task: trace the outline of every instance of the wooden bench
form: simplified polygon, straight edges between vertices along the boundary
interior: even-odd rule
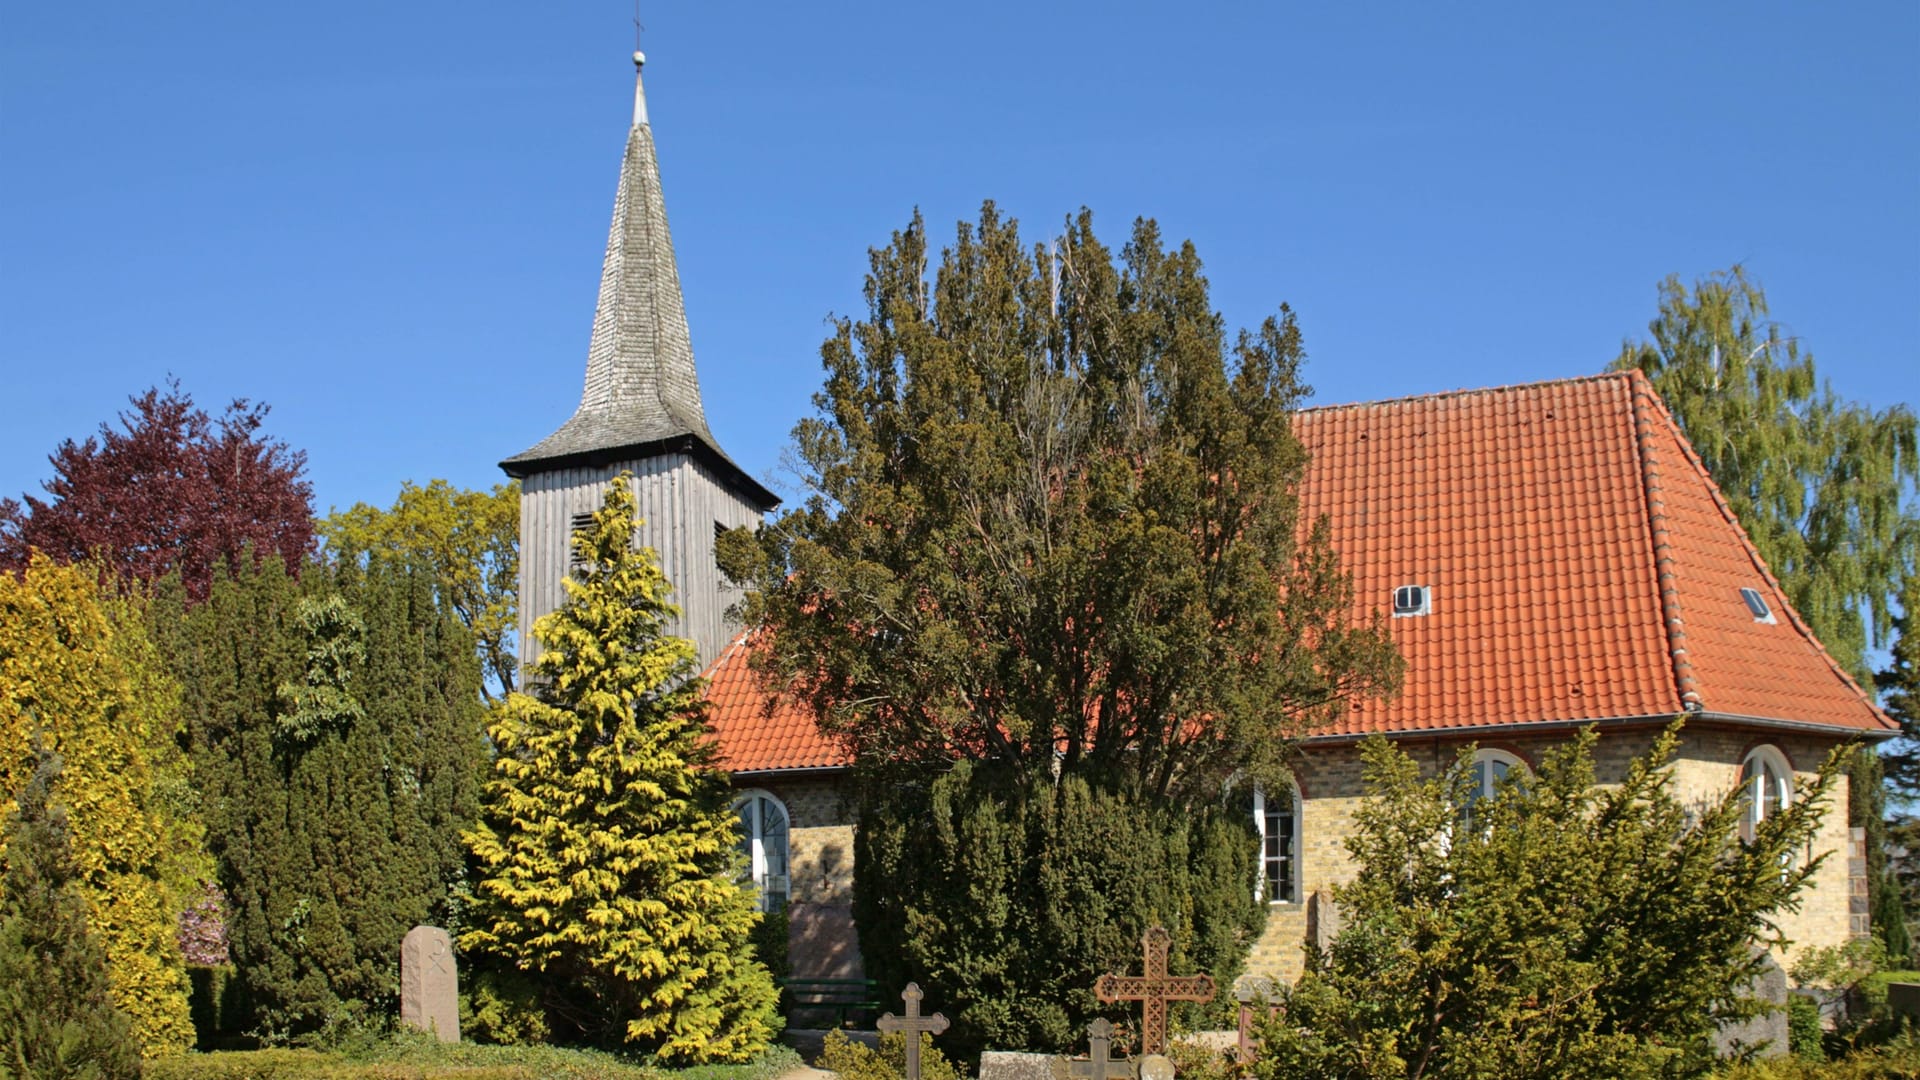
[[[876,1016],[882,1011],[878,983],[870,979],[824,978],[784,978],[779,981],[786,997],[787,1010],[790,1016],[806,1011],[833,1012],[835,1019],[834,1027],[847,1028],[849,1013],[865,1012]]]

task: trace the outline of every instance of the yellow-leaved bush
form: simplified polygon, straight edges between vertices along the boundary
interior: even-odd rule
[[[459,942],[470,957],[534,977],[559,1034],[647,1052],[671,1064],[745,1060],[763,1050],[777,1030],[776,990],[767,968],[753,956],[751,937],[760,913],[738,879],[737,827],[726,776],[715,765],[690,642],[661,632],[675,610],[666,600],[669,586],[649,551],[633,549],[634,503],[624,476],[610,486],[604,506],[574,539],[575,568],[564,607],[536,621],[533,633],[543,647],[529,681],[534,693],[511,694],[497,710],[489,732],[498,755],[479,824],[466,838],[480,869],[470,926]]]
[[[175,738],[179,723],[179,695],[144,628],[138,601],[104,591],[93,567],[59,566],[37,555],[21,577],[0,574],[0,819],[10,820],[32,769],[35,743],[59,754],[65,766],[53,796],[69,813],[73,857],[87,904],[90,933],[106,954],[115,1004],[128,1015],[146,1057],[183,1053],[193,1044],[185,964],[176,935],[188,888],[208,870],[192,815],[187,766]]]

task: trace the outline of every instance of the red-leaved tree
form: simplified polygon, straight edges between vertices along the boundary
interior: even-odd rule
[[[215,568],[251,547],[257,559],[273,553],[296,572],[313,549],[312,489],[305,477],[305,454],[260,432],[269,407],[237,398],[217,420],[198,408],[174,380],[163,391],[156,387],[130,399],[133,408],[120,414],[121,431],[103,422],[98,435],[79,443],[67,439],[49,458],[55,477],[43,484],[49,499],[0,500],[0,570],[19,572],[35,549],[63,563],[96,556],[114,571],[131,579],[152,580],[178,568],[192,601],[204,600]]]

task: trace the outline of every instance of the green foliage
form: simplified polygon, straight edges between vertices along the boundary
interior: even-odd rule
[[[470,1043],[444,1044],[419,1036],[403,1035],[344,1051],[270,1050],[241,1053],[199,1054],[148,1065],[147,1080],[771,1080],[802,1065],[791,1049],[776,1047],[748,1064],[725,1066],[714,1065],[671,1071],[600,1051],[540,1046],[493,1046]]]
[[[241,996],[241,984],[236,971],[231,965],[202,965],[190,964],[188,968],[190,1010],[196,1033],[196,1049],[203,1051],[227,1048],[240,1042],[245,1023],[244,1005]]]
[[[899,788],[885,806],[863,808],[856,855],[855,913],[869,974],[888,988],[915,981],[930,989],[928,1008],[942,1008],[955,1024],[942,1043],[962,1058],[986,1048],[1066,1051],[1094,1015],[1124,1016],[1124,1009],[1095,1002],[1091,987],[1100,973],[1137,970],[1143,930],[1161,923],[1174,935],[1173,969],[1206,971],[1227,987],[1262,924],[1266,909],[1251,896],[1256,848],[1249,808],[1238,802],[1180,812],[1119,785],[1100,788],[1078,773],[1020,778],[998,763],[960,762],[926,789]]]
[[[217,575],[205,603],[188,610],[174,587],[155,605],[154,627],[184,687],[189,739],[207,804],[208,845],[219,861],[231,955],[240,973],[246,1027],[270,1042],[346,1025],[383,1023],[397,1005],[399,942],[414,924],[454,924],[456,888],[466,870],[460,835],[474,820],[485,757],[477,665],[470,636],[441,598],[430,569],[378,556],[360,564],[310,570],[298,582],[272,561]]]
[[[480,867],[472,928],[460,937],[461,946],[541,977],[556,1018],[589,1040],[652,1052],[667,1061],[740,1061],[760,1052],[774,1033],[776,990],[766,968],[753,958],[750,939],[759,914],[736,878],[736,824],[725,774],[715,769],[700,684],[693,677],[694,645],[661,632],[675,610],[666,598],[669,588],[651,552],[633,550],[634,504],[625,476],[613,483],[591,527],[574,535],[575,570],[564,606],[534,624],[541,647],[534,693],[510,695],[488,728],[498,753],[480,824],[467,838]]]
[[[1649,376],[1797,611],[1820,641],[1863,685],[1871,681],[1866,665],[1867,646],[1884,640],[1891,624],[1893,596],[1920,553],[1920,525],[1911,500],[1920,488],[1920,461],[1914,412],[1900,404],[1879,412],[1839,399],[1815,373],[1812,355],[1770,319],[1765,294],[1740,266],[1697,280],[1691,292],[1674,276],[1660,285],[1660,314],[1650,325],[1651,341],[1626,343],[1614,367],[1639,369]]]
[[[785,910],[763,913],[761,920],[755,927],[751,938],[755,955],[767,968],[771,977],[777,981],[791,976],[791,962],[789,953],[790,937],[790,918]]]
[[[1802,994],[1790,995],[1787,1003],[1788,1037],[1790,1052],[1796,1056],[1813,1061],[1825,1061],[1826,1057],[1823,1045],[1825,1035],[1819,1003],[1812,998]]]
[[[1743,994],[1779,936],[1771,917],[1794,908],[1818,861],[1804,859],[1841,766],[1837,755],[1746,843],[1738,838],[1742,794],[1735,790],[1710,806],[1684,807],[1671,791],[1677,724],[1633,763],[1618,786],[1595,787],[1592,729],[1544,755],[1538,772],[1474,804],[1470,823],[1459,813],[1470,791],[1469,751],[1447,775],[1423,780],[1415,761],[1377,737],[1362,749],[1371,796],[1360,808],[1348,846],[1360,870],[1335,896],[1348,922],[1325,954],[1309,950],[1308,973],[1285,995],[1285,1017],[1265,1025],[1261,1077],[1306,1080],[1324,1077],[1682,1077],[1703,1075],[1713,1067],[1711,1036],[1716,1023],[1755,1015],[1763,1006]]]
[[[441,596],[473,636],[483,672],[481,691],[490,702],[514,690],[518,666],[512,643],[517,616],[519,485],[515,480],[485,492],[456,489],[445,480],[434,479],[424,487],[405,482],[393,507],[383,510],[364,503],[328,515],[315,526],[330,559],[339,563],[363,564],[375,557],[402,560],[429,567]]]
[[[72,854],[72,832],[65,809],[53,802],[63,767],[57,754],[41,749],[32,754],[33,773],[17,796],[9,822],[4,872],[0,872],[0,1074],[25,1080],[110,1079],[140,1076],[140,1045],[127,1014],[117,1006],[105,955],[88,932],[88,904],[79,887],[80,873]]]
[[[906,1033],[897,1032],[880,1034],[877,1049],[848,1039],[841,1031],[833,1030],[826,1035],[821,1055],[816,1064],[817,1068],[836,1074],[843,1080],[904,1080],[906,1063]],[[924,1080],[960,1080],[960,1072],[935,1043],[931,1034],[923,1032],[918,1034],[921,1045],[920,1055],[921,1075]]]
[[[1893,918],[1903,918],[1910,926],[1920,911],[1920,818],[1911,813],[1916,800],[1920,800],[1920,573],[1911,573],[1905,579],[1900,596],[1901,615],[1896,619],[1897,636],[1892,648],[1889,666],[1876,676],[1885,712],[1901,726],[1902,738],[1883,759],[1887,778],[1902,811],[1895,815],[1888,828],[1888,847],[1900,854],[1898,859],[1890,859],[1886,874],[1897,888],[1898,915],[1884,898],[1876,895],[1873,915],[1877,929],[1884,933]],[[1919,958],[1911,947],[1904,955],[1910,960]]]
[[[464,977],[460,1005],[460,1025],[462,1037],[478,1042],[505,1045],[524,1045],[545,1043],[551,1035],[538,980],[512,971],[483,970]]]
[[[115,596],[102,588],[98,566],[57,566],[37,556],[20,577],[0,573],[0,800],[0,813],[12,813],[14,799],[30,779],[36,746],[58,753],[65,765],[52,797],[70,810],[71,856],[93,933],[107,957],[115,1004],[130,1017],[135,1037],[147,1056],[181,1052],[192,1046],[185,965],[176,936],[177,920],[197,879],[207,873],[187,762],[174,742],[180,720],[178,691],[143,628],[141,601]]]
[[[1894,1038],[1886,1045],[1866,1049],[1836,1060],[1817,1061],[1797,1056],[1786,1056],[1730,1066],[1715,1075],[1720,1080],[1911,1080],[1920,1074],[1920,1043],[1911,1032]]]
[[[793,435],[808,499],[752,538],[739,531],[724,539],[721,564],[746,587],[746,621],[771,629],[756,656],[854,750],[863,766],[941,772],[957,755],[1044,770],[1060,752],[1067,771],[1133,775],[1140,791],[1193,806],[1213,801],[1232,774],[1279,783],[1286,736],[1340,713],[1349,697],[1393,690],[1402,669],[1381,619],[1350,626],[1351,592],[1324,529],[1299,527],[1296,490],[1307,459],[1291,428],[1305,350],[1288,309],[1229,343],[1191,244],[1167,251],[1153,222],[1140,220],[1117,262],[1095,236],[1089,212],[1066,224],[1056,282],[1044,248],[1024,249],[1016,227],[987,203],[975,228],[962,223],[930,286],[926,229],[919,218],[871,256],[864,321],[841,320],[822,348],[826,383]]]

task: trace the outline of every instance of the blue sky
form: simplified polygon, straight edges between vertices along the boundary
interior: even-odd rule
[[[858,312],[865,253],[922,208],[940,236],[992,197],[1038,239],[1083,204],[1116,244],[1138,214],[1197,244],[1230,325],[1252,324],[1286,300],[1300,313],[1317,402],[1351,401],[1599,371],[1654,314],[1656,282],[1746,262],[1842,396],[1878,405],[1920,402],[1920,6],[1909,1],[1839,4],[1440,5],[1031,3],[645,3],[646,83],[710,423],[733,458],[783,492],[780,455],[820,379],[816,353],[829,314]],[[27,4],[14,0],[0,19],[0,495],[38,489],[58,441],[84,435],[170,372],[205,406],[241,395],[272,404],[271,432],[307,452],[319,508],[392,500],[402,479],[492,485],[499,461],[551,432],[577,403],[605,233],[630,109],[632,9],[622,0],[553,3]]]

